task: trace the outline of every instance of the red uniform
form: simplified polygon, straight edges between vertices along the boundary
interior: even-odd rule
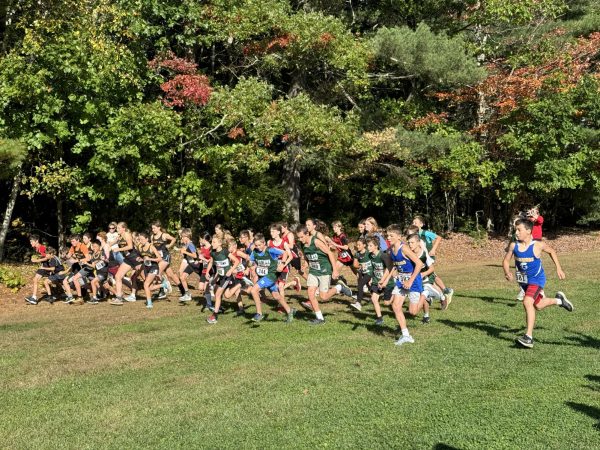
[[[534,220],[532,220],[533,224],[532,233],[532,238],[535,240],[542,240],[542,227],[544,220],[542,216],[540,215]]]
[[[345,264],[349,263],[353,261],[353,257],[349,249],[342,249],[338,248],[338,260]],[[348,246],[348,241],[347,237],[343,232],[339,235],[335,235],[332,239],[335,244],[341,246]]]

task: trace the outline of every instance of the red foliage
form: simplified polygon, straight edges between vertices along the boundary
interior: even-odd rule
[[[205,105],[208,101],[212,92],[209,82],[207,77],[202,75],[177,75],[172,79],[162,84],[161,88],[165,94],[163,101],[167,106],[174,106],[181,107],[190,104],[201,105]]]
[[[434,95],[440,100],[447,100],[454,103],[477,102],[479,94],[483,94],[489,106],[494,108],[494,118],[504,117],[519,108],[527,102],[536,98],[545,82],[551,79],[556,80],[554,89],[558,91],[566,90],[574,87],[586,73],[596,73],[593,69],[594,59],[600,51],[600,32],[596,32],[585,38],[579,38],[576,42],[567,44],[561,52],[557,52],[558,56],[538,66],[527,66],[511,71],[507,68],[502,67],[500,63],[487,65],[489,76],[477,86],[460,90],[455,92],[439,92]],[[490,120],[484,127],[488,128],[493,126],[494,120]],[[482,131],[480,127],[471,131],[475,132]],[[560,34],[563,30],[555,30],[555,34]]]
[[[335,39],[335,38],[331,33],[327,32],[324,32],[326,33],[322,33],[319,37],[319,41],[318,42],[323,46],[324,46],[328,45],[331,41]]]
[[[430,112],[423,117],[412,120],[409,124],[409,127],[414,129],[423,128],[432,125],[436,125],[447,122],[448,113],[444,112],[438,114],[436,113]]]
[[[270,40],[266,41],[255,42],[247,45],[242,49],[244,55],[264,54],[277,51],[285,48],[289,46],[291,42],[295,41],[297,38],[295,35],[287,33],[276,37]]]
[[[171,50],[166,53],[159,55],[148,63],[151,68],[155,70],[162,68],[168,69],[178,74],[194,75],[197,71],[197,64],[189,60],[177,57]]]
[[[246,135],[244,129],[240,127],[235,127],[230,129],[228,134],[227,136],[231,139],[236,139],[239,137],[243,137]]]

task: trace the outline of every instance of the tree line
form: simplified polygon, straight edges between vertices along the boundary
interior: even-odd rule
[[[298,221],[302,215],[339,220],[351,224],[370,214],[395,223],[418,212],[427,216],[434,229],[453,231],[484,223],[490,230],[503,231],[516,211],[537,204],[554,224],[597,224],[600,220],[600,175],[598,69],[600,42],[600,2],[596,0],[430,0],[390,2],[367,0],[8,0],[0,13],[0,190],[4,214],[0,238],[0,258],[8,231],[21,227],[45,230],[51,238],[102,227],[112,219],[126,219],[134,229],[148,226],[150,219],[159,219],[173,229],[183,225],[200,228],[224,222],[234,229],[252,224],[259,229],[274,220]]]

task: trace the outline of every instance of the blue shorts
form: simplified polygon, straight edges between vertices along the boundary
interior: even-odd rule
[[[278,287],[276,281],[269,279],[271,278],[265,277],[261,277],[263,278],[260,278],[257,284],[262,289],[269,289],[270,292],[276,292],[278,291]]]

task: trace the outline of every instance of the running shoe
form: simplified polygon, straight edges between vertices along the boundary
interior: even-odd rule
[[[192,298],[190,294],[186,292],[185,294],[180,297],[179,298],[179,302],[187,302],[192,300]]]
[[[400,346],[406,343],[414,343],[414,339],[410,335],[408,336],[404,336],[404,335],[399,338],[399,339],[395,341],[395,345],[398,346]]]
[[[153,307],[153,301],[151,299],[147,299],[146,302],[146,308],[148,309],[152,309]]]
[[[339,275],[338,277],[338,281],[340,281],[344,284],[347,285],[347,281],[345,277],[343,275]]]
[[[253,316],[252,321],[257,322],[258,322],[262,321],[264,316],[261,314],[257,313]]]
[[[446,305],[446,309],[452,301],[453,293],[454,295],[454,290],[451,288],[445,288],[443,292],[445,296],[447,304]]]
[[[135,302],[137,300],[135,294],[131,293],[128,296],[123,299],[124,301],[129,302]]]
[[[430,324],[430,317],[428,316],[424,316],[422,320],[422,323],[425,324]]]
[[[97,297],[93,296],[94,297],[91,297],[89,302],[88,303],[92,305],[97,305],[99,303],[99,299]]]
[[[62,302],[66,304],[72,304],[74,300],[75,299],[71,296],[67,296],[66,298],[67,299]]]
[[[354,303],[350,303],[350,307],[351,307],[358,311],[362,311],[362,306],[360,302],[356,302]]]
[[[246,315],[245,314],[245,309],[243,308],[239,308],[236,312],[236,316],[238,317]]]
[[[518,338],[517,337],[517,342],[521,345],[527,348],[532,348],[534,344],[533,338],[526,335],[523,336]]]
[[[170,282],[167,276],[163,274],[163,278],[161,286],[162,286],[164,292],[171,293],[172,291],[172,287]]]
[[[83,305],[85,303],[83,298],[79,297],[78,298],[73,300],[72,304],[75,305]]]
[[[289,313],[287,314],[286,323],[291,323],[294,319],[294,317],[297,311],[293,308],[291,308]]]
[[[352,292],[344,280],[343,281],[341,275],[340,278],[337,283],[337,284],[341,286],[341,293],[346,296],[351,297],[352,297]]]
[[[207,322],[210,324],[216,324],[217,322],[217,318],[215,314],[211,314],[207,319]]]
[[[52,295],[48,295],[50,296],[46,296],[45,299],[47,301],[51,304],[52,304],[57,300],[56,296]]]
[[[384,320],[383,317],[378,317],[380,318],[376,318],[375,323],[376,326],[382,326],[384,324]]]
[[[313,310],[312,304],[308,301],[305,301],[300,303],[300,305],[304,308],[310,311],[314,311]]]
[[[325,320],[324,319],[320,319],[316,318],[310,321],[309,322],[310,325],[321,325],[325,324]]]
[[[572,304],[566,297],[564,293],[560,291],[559,290],[556,294],[556,298],[560,299],[562,304],[558,306],[560,306],[570,312],[571,312],[575,309],[574,308]]]
[[[167,295],[164,289],[161,287],[158,293],[157,298],[160,299],[166,299],[167,297]]]
[[[447,300],[445,296],[443,296],[441,302],[441,310],[446,310],[448,308],[448,304]]]
[[[30,296],[25,298],[26,302],[33,305],[37,305],[38,303],[38,302],[37,298],[33,297],[34,296]]]
[[[123,298],[116,297],[115,298],[109,301],[109,304],[117,306],[122,306],[124,303],[122,299]]]

